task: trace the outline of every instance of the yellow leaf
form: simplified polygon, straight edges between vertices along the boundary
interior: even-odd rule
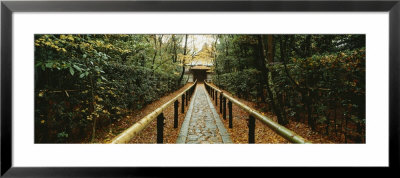
[[[72,35],[68,35],[68,37],[67,38],[72,41],[74,41],[74,39]]]

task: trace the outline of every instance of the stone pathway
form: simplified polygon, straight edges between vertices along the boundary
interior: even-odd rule
[[[196,144],[231,143],[232,142],[228,133],[224,127],[214,106],[211,102],[210,98],[205,89],[204,84],[198,84],[193,98],[191,102],[184,121],[182,125],[180,133],[177,140],[177,143]]]

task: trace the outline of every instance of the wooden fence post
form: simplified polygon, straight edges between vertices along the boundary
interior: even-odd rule
[[[224,97],[223,100],[223,119],[226,120],[226,97]]]
[[[184,113],[184,107],[185,103],[184,105],[185,101],[185,94],[182,94],[182,102],[181,109],[181,113]]]
[[[229,128],[233,128],[233,123],[232,122],[233,118],[232,109],[232,103],[229,99],[228,103],[229,115]]]
[[[222,105],[223,95],[221,91],[220,96],[220,113],[222,113]]]
[[[163,132],[164,120],[164,116],[162,112],[161,114],[157,116],[157,143],[163,143]]]
[[[178,111],[179,103],[177,99],[174,103],[174,128],[177,128],[178,126]]]
[[[186,99],[186,103],[185,103],[187,107],[188,103],[190,96],[189,97],[188,92],[185,93]]]
[[[249,133],[248,142],[251,143],[255,143],[255,119],[251,114],[249,117],[248,125]]]
[[[216,90],[215,92],[215,104],[217,108],[218,106],[218,95]]]
[[[216,92],[213,88],[212,93],[213,98],[215,101],[215,92]]]

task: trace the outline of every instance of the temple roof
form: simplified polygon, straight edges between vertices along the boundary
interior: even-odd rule
[[[193,66],[189,69],[192,70],[209,70],[212,68],[205,66]]]

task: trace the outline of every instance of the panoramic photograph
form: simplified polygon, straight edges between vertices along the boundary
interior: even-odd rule
[[[309,144],[366,144],[366,92],[365,87],[366,77],[366,36],[362,34],[35,34],[34,42],[34,143],[39,144],[179,144],[288,144],[292,143]]]

